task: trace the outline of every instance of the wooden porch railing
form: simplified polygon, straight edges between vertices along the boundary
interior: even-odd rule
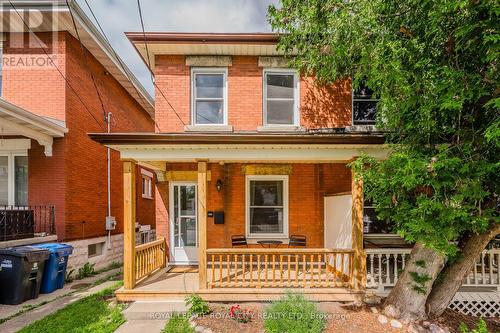
[[[166,261],[166,244],[164,238],[160,238],[154,241],[140,245],[135,247],[135,275],[136,283],[138,283],[146,278],[161,268],[165,267]]]
[[[249,248],[239,249],[207,249],[207,263],[206,274],[208,281],[208,288],[222,287],[227,288],[319,288],[352,287],[353,281],[353,264],[354,250],[320,249],[298,249],[294,248],[258,249]]]

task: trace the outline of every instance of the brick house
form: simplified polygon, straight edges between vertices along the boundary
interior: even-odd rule
[[[75,248],[70,265],[78,266],[88,261],[96,263],[97,267],[122,260],[123,232],[123,200],[122,163],[118,153],[111,150],[109,176],[110,191],[108,209],[108,182],[107,149],[89,138],[86,133],[106,131],[109,122],[111,132],[150,132],[154,130],[154,109],[152,99],[115,53],[105,39],[75,3],[70,3],[82,45],[71,21],[71,13],[65,1],[13,1],[15,9],[4,1],[1,5],[3,30],[0,36],[2,56],[0,110],[0,209],[1,234],[0,247],[57,240],[72,244]],[[138,188],[144,188],[137,195],[137,222],[142,230],[153,230],[155,226],[154,191],[155,176],[151,170],[137,166],[135,170]],[[25,18],[38,16],[37,24],[27,29],[19,14]],[[106,222],[108,215],[116,220],[116,225],[107,227]],[[144,231],[142,241],[148,240]]]
[[[146,63],[150,62],[156,83],[155,118],[157,125],[154,133],[90,133],[93,139],[119,152],[124,161],[125,243],[124,288],[117,292],[119,299],[130,300],[162,296],[169,298],[194,291],[212,300],[254,300],[275,298],[286,288],[299,288],[313,298],[344,300],[358,298],[366,282],[363,242],[363,215],[362,183],[355,180],[347,164],[363,152],[382,159],[387,154],[383,135],[373,127],[375,103],[365,88],[353,93],[350,79],[340,80],[334,84],[325,86],[289,67],[276,48],[278,36],[274,34],[212,34],[166,33],[127,33],[128,37]],[[156,187],[156,241],[136,247],[132,237],[135,217],[135,183],[133,171],[139,164],[155,170],[158,180]],[[166,265],[170,272],[187,272],[182,281],[176,281],[176,274],[149,276]],[[150,277],[146,286],[140,282]]]

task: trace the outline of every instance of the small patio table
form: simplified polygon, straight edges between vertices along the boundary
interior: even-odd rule
[[[272,246],[276,248],[283,243],[282,241],[278,240],[260,240],[256,242],[262,246],[262,247],[266,247],[271,248]]]

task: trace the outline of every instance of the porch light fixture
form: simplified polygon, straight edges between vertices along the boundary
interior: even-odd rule
[[[219,178],[216,182],[216,187],[217,191],[221,191],[223,186],[224,185],[222,180],[220,179]]]

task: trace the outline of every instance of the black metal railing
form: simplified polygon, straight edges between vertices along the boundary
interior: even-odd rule
[[[55,205],[32,205],[30,206],[0,206],[0,241],[5,241],[37,237],[47,236],[56,234],[55,225]]]

